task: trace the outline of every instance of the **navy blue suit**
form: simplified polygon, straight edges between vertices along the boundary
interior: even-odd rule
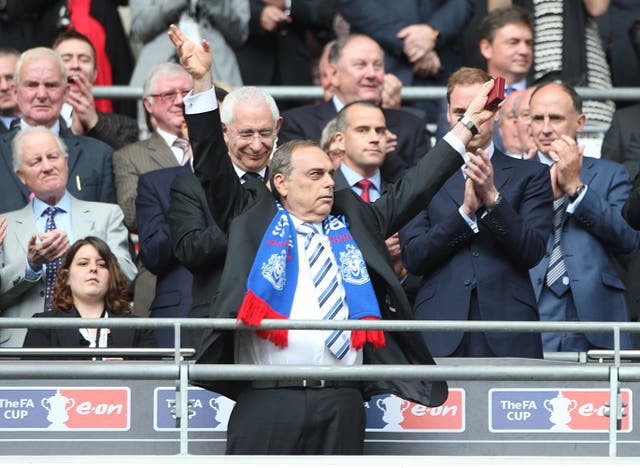
[[[136,199],[136,209],[141,261],[146,268],[157,276],[156,293],[150,308],[150,317],[158,318],[179,317],[187,317],[192,304],[192,275],[178,260],[173,253],[167,214],[169,207],[171,185],[176,176],[190,170],[182,166],[178,166],[153,171],[140,175],[138,182],[138,195]],[[174,329],[159,329],[155,330],[157,344],[161,347],[170,347],[174,345]],[[190,346],[194,343],[184,343]],[[188,334],[182,334],[186,338]]]
[[[572,294],[579,321],[630,321],[625,294],[625,287],[615,269],[612,255],[618,253],[629,253],[638,248],[640,241],[640,233],[632,229],[622,217],[621,210],[630,193],[629,175],[623,166],[615,162],[585,157],[579,177],[589,188],[572,215],[565,216],[563,223],[561,242]],[[549,259],[545,256],[540,263],[529,272],[537,298],[541,295]],[[593,346],[601,348],[613,348],[612,333],[587,333],[586,338]],[[622,334],[622,348],[631,348],[631,338],[629,334]],[[552,244],[549,239],[549,250]]]
[[[461,171],[457,171],[435,196],[429,205],[400,232],[404,264],[411,273],[425,276],[415,302],[415,318],[421,320],[465,320],[469,318],[472,290],[476,292],[479,318],[483,320],[538,321],[536,301],[528,276],[528,270],[539,262],[545,252],[546,243],[552,228],[552,193],[548,168],[536,161],[515,160],[495,150],[492,159],[495,185],[504,199],[489,212],[481,207],[476,214],[479,232],[475,234],[457,210],[463,204],[465,179]],[[494,356],[542,357],[540,334],[529,333],[487,333],[483,335]],[[464,335],[463,331],[440,332],[424,332],[425,340],[434,356],[450,356],[459,347]]]
[[[112,203],[116,202],[113,176],[112,155],[113,149],[104,143],[93,138],[75,135],[69,130],[65,128],[60,128],[60,136],[67,147],[69,173],[67,187],[68,192],[79,200]],[[11,143],[19,129],[15,129],[0,136],[0,209],[0,213],[17,210],[25,206],[29,201],[29,191],[16,175],[13,168]]]

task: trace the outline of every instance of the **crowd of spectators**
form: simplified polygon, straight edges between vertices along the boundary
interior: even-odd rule
[[[25,239],[23,257],[7,260],[17,253],[10,222],[25,206],[44,207],[48,200],[99,202],[118,205],[118,227],[127,230],[129,247],[125,266],[135,262],[138,272],[129,289],[134,312],[141,316],[208,316],[205,288],[215,288],[216,280],[205,273],[212,263],[222,270],[227,245],[214,223],[193,175],[193,153],[184,119],[184,98],[193,86],[192,78],[178,63],[178,55],[166,32],[175,23],[193,42],[209,41],[214,57],[211,70],[220,104],[227,93],[233,90],[221,115],[225,143],[241,183],[255,176],[268,181],[267,161],[277,145],[296,139],[315,139],[332,158],[335,169],[359,167],[344,139],[345,123],[335,118],[343,107],[362,100],[382,109],[386,127],[385,157],[376,163],[373,193],[382,193],[388,183],[397,182],[452,125],[452,92],[456,86],[480,85],[483,80],[451,84],[450,77],[464,67],[475,67],[505,78],[507,99],[497,114],[491,139],[467,151],[494,149],[513,159],[540,159],[545,154],[535,136],[536,116],[531,115],[530,98],[543,83],[562,82],[570,96],[572,87],[639,86],[638,61],[629,51],[640,51],[640,7],[629,1],[495,0],[405,0],[389,9],[387,2],[348,0],[236,0],[214,1],[88,0],[26,1],[0,0],[0,154],[4,163],[0,193],[3,234],[0,304],[2,314],[30,316],[43,310],[23,311],[26,298],[37,291],[48,308],[46,276],[87,226],[79,226],[71,209],[61,227],[50,228],[47,211],[36,212],[27,240],[33,235],[39,244],[58,228],[68,231],[35,263]],[[637,105],[606,100],[586,100],[573,108],[589,122],[598,124],[603,146],[591,155],[625,164],[625,187],[638,178]],[[35,127],[51,132],[65,170],[50,163],[49,153],[37,154],[42,178],[53,172],[65,172],[54,198],[41,197],[22,175],[20,155],[28,151],[23,134]],[[640,316],[640,260],[634,250],[635,237],[628,235],[625,245],[604,246],[616,268],[613,276],[622,281],[631,318]],[[423,246],[405,257],[412,265],[408,272],[403,263],[398,233],[386,240],[397,273],[411,299],[430,283],[428,276],[441,260],[451,266],[451,258],[425,259],[429,266],[415,264],[426,252]],[[321,84],[324,98],[312,103],[295,100],[276,101],[253,86],[291,86]],[[143,97],[137,109],[126,99],[93,99],[93,85],[143,86]],[[403,87],[449,85],[447,100],[402,100]],[[191,205],[189,213],[199,212],[198,226],[185,233],[189,218],[168,203],[174,196]],[[170,347],[173,337],[157,332],[157,343]],[[238,121],[253,129],[262,118],[262,130],[249,134]],[[625,208],[626,219],[635,219],[634,203]],[[246,105],[251,99],[266,100],[263,108]],[[21,336],[1,342],[0,346],[20,344]],[[482,299],[480,277],[470,281]],[[429,133],[430,124],[438,124],[436,135]],[[581,138],[582,125],[570,138]],[[627,189],[614,206],[626,201]],[[570,199],[576,187],[566,187]],[[194,246],[206,246],[199,255]]]

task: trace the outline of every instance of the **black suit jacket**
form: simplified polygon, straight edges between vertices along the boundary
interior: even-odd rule
[[[426,122],[413,113],[408,111],[393,109],[382,109],[388,130],[397,135],[397,146],[395,150],[387,155],[381,168],[382,177],[389,182],[393,182],[399,179],[407,169],[415,165],[420,158],[427,153],[429,146],[428,134],[425,128]],[[288,110],[283,113],[283,123],[278,135],[279,142],[283,143],[295,139],[307,139],[319,141],[323,129],[327,122],[338,114],[332,101],[304,106]]]
[[[56,329],[33,328],[28,330],[22,347],[29,348],[72,348],[89,347],[76,328]],[[148,348],[157,347],[152,329],[124,328],[112,328],[109,335],[109,347],[116,348]],[[71,317],[80,318],[79,313],[74,309],[69,312],[59,310],[35,314],[33,318],[67,318]],[[137,317],[131,314],[108,313],[111,318],[120,318]]]
[[[115,150],[119,149],[129,144],[139,140],[139,133],[138,124],[136,120],[126,115],[111,113],[98,112],[98,121],[94,127],[88,131],[85,135],[94,138],[103,142],[110,146]]]
[[[60,128],[60,137],[67,146],[69,174],[67,186],[68,191],[75,197],[82,200],[112,203],[116,202],[113,175],[112,156],[113,150],[109,146],[102,142],[89,137],[74,135],[69,129]],[[19,130],[15,129],[0,136],[0,213],[17,210],[25,206],[29,200],[29,191],[16,175],[13,168],[11,142]]]
[[[216,315],[212,310],[227,252],[226,236],[215,223],[209,209],[204,191],[195,175],[191,172],[178,175],[173,182],[170,192],[170,203],[168,213],[171,243],[174,254],[178,259],[193,275],[192,296],[192,308],[188,316],[196,318],[205,318]],[[196,348],[200,348],[204,330],[193,330],[192,339]]]
[[[416,298],[415,316],[422,320],[467,320],[469,316],[471,291],[476,288],[479,312],[482,320],[503,320],[538,321],[537,302],[529,277],[529,269],[537,265],[545,253],[547,243],[553,224],[553,198],[548,167],[538,162],[513,159],[495,150],[492,159],[495,186],[503,196],[502,202],[484,216],[486,209],[482,208],[476,213],[479,232],[475,235],[458,211],[464,200],[465,181],[461,171],[457,171],[436,195],[428,206],[401,231],[403,258],[408,270],[425,278]],[[542,358],[540,335],[531,333],[487,333],[485,336],[495,356]],[[425,332],[425,338],[435,356],[447,356],[452,354],[460,344],[464,331]]]
[[[251,181],[241,185],[230,162],[223,142],[218,110],[206,113],[186,116],[191,141],[194,151],[196,173],[204,188],[213,217],[228,237],[229,248],[218,296],[213,312],[218,317],[235,317],[246,292],[246,281],[263,234],[277,211],[272,193],[261,182]],[[366,204],[350,189],[336,191],[332,215],[344,215],[353,237],[363,254],[380,307],[383,319],[412,319],[411,307],[394,272],[384,240],[399,229],[427,203],[449,176],[460,167],[462,159],[446,142],[442,142],[424,158],[396,184],[391,184],[384,195],[374,203]],[[369,345],[364,348],[364,362],[368,364],[434,364],[433,359],[419,334],[402,332],[385,333],[387,345],[374,353]],[[406,399],[428,405],[440,405],[447,397],[446,382],[406,381],[364,382],[363,389],[365,398],[382,393],[394,393]],[[213,331],[206,339],[198,363],[233,363],[233,333]],[[233,398],[247,382],[217,382],[208,382],[208,386]]]

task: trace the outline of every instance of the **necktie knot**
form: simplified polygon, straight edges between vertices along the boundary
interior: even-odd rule
[[[361,195],[362,200],[368,203],[371,201],[370,198],[370,190],[373,185],[372,182],[367,179],[362,179],[356,183],[356,185],[361,191]]]
[[[242,178],[243,182],[247,182],[251,180],[255,180],[264,181],[263,177],[259,174],[255,172],[246,172],[246,173],[242,175],[241,180]]]
[[[187,164],[191,159],[191,150],[189,141],[185,138],[181,137],[177,137],[171,146],[178,148],[182,150],[182,154],[181,165]]]

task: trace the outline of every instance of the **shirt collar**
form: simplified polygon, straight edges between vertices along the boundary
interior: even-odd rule
[[[71,199],[69,194],[66,190],[63,196],[54,207],[58,208],[63,212],[67,213],[71,213]],[[44,216],[46,209],[51,206],[37,198],[34,198],[33,201],[34,212],[37,218]]]
[[[56,120],[53,126],[48,129],[57,136],[61,135],[60,134],[60,124],[59,120]],[[27,129],[33,127],[31,126],[25,122],[24,118],[20,118],[20,127],[22,130]]]
[[[359,174],[345,164],[343,162],[340,167],[340,169],[342,172],[350,187],[353,187],[358,182],[364,178],[363,176]],[[379,169],[375,175],[369,178],[365,178],[372,183],[374,188],[379,192],[381,192],[380,188],[381,184],[381,175]]]
[[[242,169],[237,166],[232,162],[233,167],[239,179],[243,179],[242,178],[248,171],[246,171]],[[259,175],[266,181],[266,175],[267,165],[260,170],[259,171],[255,171],[255,173]]]

